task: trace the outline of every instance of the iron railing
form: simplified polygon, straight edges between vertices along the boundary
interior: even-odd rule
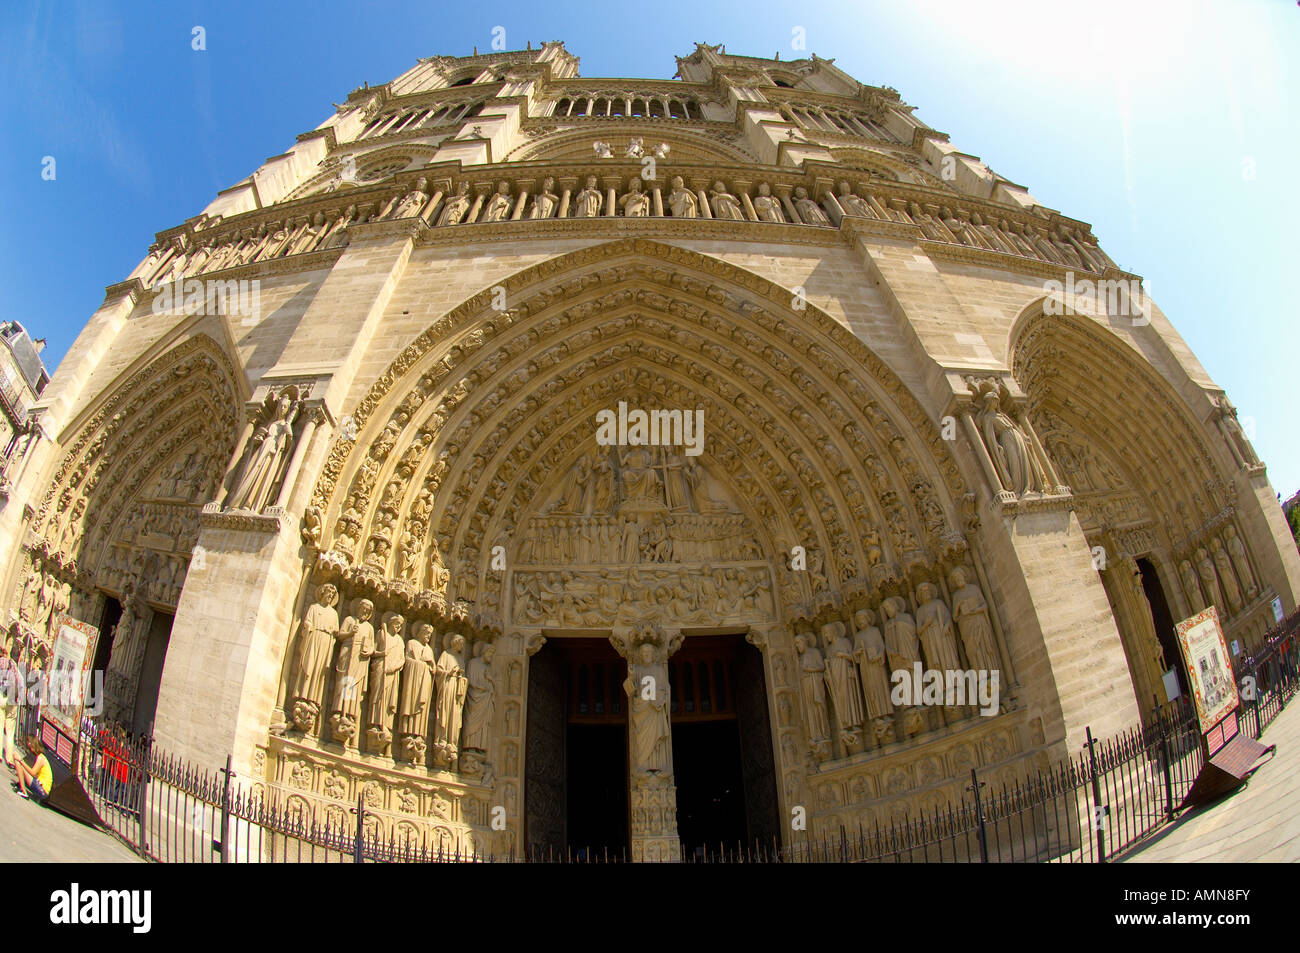
[[[1076,756],[1010,784],[989,787],[974,769],[962,800],[920,815],[866,828],[813,835],[795,832],[782,843],[717,844],[683,851],[682,861],[702,863],[947,862],[1105,862],[1128,850],[1175,819],[1204,762],[1194,705],[1185,697],[1155,708],[1146,723],[1103,742],[1091,737]],[[626,850],[551,848],[496,855],[375,838],[367,830],[364,799],[350,809],[347,823],[326,823],[302,816],[271,788],[266,796],[234,783],[230,757],[222,770],[206,770],[157,749],[150,740],[125,737],[97,718],[84,719],[73,768],[108,829],[145,859],[162,862],[512,862],[611,863],[629,861]],[[1240,731],[1258,738],[1300,687],[1300,611],[1269,631],[1258,654],[1239,661]],[[35,707],[20,708],[20,738],[37,729]]]

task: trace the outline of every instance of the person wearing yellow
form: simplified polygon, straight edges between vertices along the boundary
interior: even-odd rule
[[[18,793],[24,797],[30,797],[43,802],[48,796],[53,785],[52,770],[44,752],[44,748],[38,736],[33,732],[27,739],[27,747],[32,752],[29,762],[17,761],[16,766],[18,777]]]

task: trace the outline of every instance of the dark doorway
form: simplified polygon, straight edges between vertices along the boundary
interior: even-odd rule
[[[118,600],[110,596],[105,598],[105,604],[99,621],[97,645],[92,668],[93,672],[102,673],[106,672],[110,660],[115,634],[115,628],[122,614],[122,607]]]
[[[769,844],[778,833],[776,783],[761,653],[738,635],[688,637],[669,663],[673,695],[672,715],[674,776],[677,788],[678,826],[684,859],[706,850],[732,849],[742,844]]]
[[[690,859],[703,853],[733,848],[747,841],[744,787],[741,767],[739,737],[736,719],[673,724],[673,758],[677,792],[677,821],[683,859]]]
[[[162,673],[173,620],[173,615],[155,611],[152,617],[137,687],[131,730],[137,736],[151,736],[156,712]]]
[[[549,638],[541,650],[530,659],[525,790],[527,843],[530,854],[578,857],[588,852],[595,857],[623,858],[628,854],[627,729],[626,698],[622,687],[627,665],[604,638]]]
[[[568,724],[566,739],[567,846],[574,858],[623,858],[628,843],[627,758],[627,730],[625,726],[613,724]]]
[[[1137,558],[1136,562],[1141,575],[1142,586],[1151,610],[1155,631],[1165,657],[1166,664],[1172,666],[1176,670],[1181,692],[1185,695],[1189,692],[1189,681],[1174,629],[1174,620],[1154,566],[1147,558]]]

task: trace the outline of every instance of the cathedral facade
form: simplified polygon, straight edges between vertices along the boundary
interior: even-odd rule
[[[1084,222],[1053,211],[919,121],[895,90],[861,85],[825,59],[766,60],[698,44],[672,80],[586,79],[560,42],[539,49],[423,60],[389,84],[357,88],[330,118],[158,240],[91,318],[33,410],[37,436],[9,466],[0,522],[7,638],[45,656],[61,613],[97,625],[106,714],[205,768],[232,760],[240,781],[299,815],[346,827],[359,798],[373,834],[448,849],[622,848],[639,860],[676,860],[696,844],[854,830],[959,800],[974,768],[991,783],[1014,779],[1141,721],[1181,673],[1172,624],[1210,604],[1247,649],[1298,599],[1300,561],[1278,503],[1234,409],[1133,275],[1116,268]],[[897,692],[930,671],[968,675],[980,697]]]

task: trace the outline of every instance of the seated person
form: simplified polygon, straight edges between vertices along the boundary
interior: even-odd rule
[[[27,747],[32,753],[27,763],[20,759],[16,761],[18,793],[24,797],[33,797],[39,801],[44,801],[48,796],[53,785],[52,771],[40,740],[36,733],[31,733],[27,739]]]

